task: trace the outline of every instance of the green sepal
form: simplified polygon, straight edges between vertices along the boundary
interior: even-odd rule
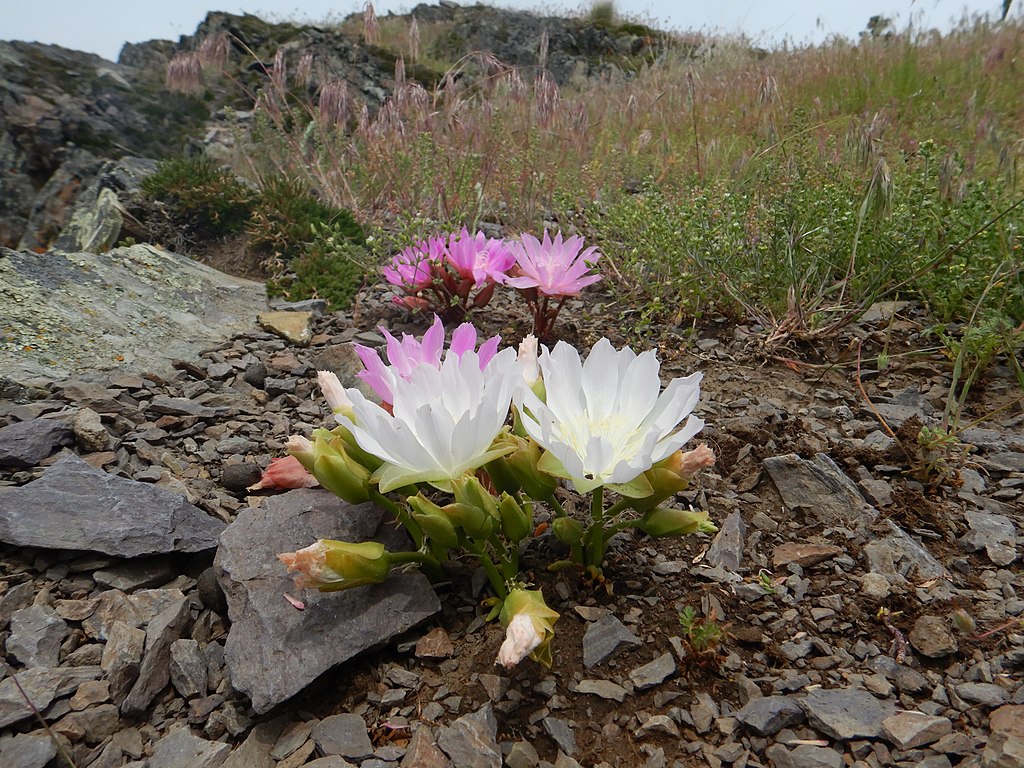
[[[651,496],[655,491],[646,477],[641,473],[632,480],[625,483],[608,484],[606,487],[622,496],[633,499],[644,499]]]

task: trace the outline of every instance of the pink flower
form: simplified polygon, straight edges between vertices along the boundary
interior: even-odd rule
[[[447,251],[448,261],[463,279],[472,279],[475,285],[487,282],[505,283],[507,279],[507,271],[515,263],[515,258],[508,246],[503,240],[488,238],[482,231],[471,236],[465,226],[459,234],[452,234],[449,238]]]
[[[444,240],[439,237],[431,237],[406,248],[392,259],[390,265],[382,268],[382,273],[388,282],[410,292],[416,292],[429,286],[433,281],[432,266],[441,260],[444,250]]]
[[[517,275],[506,280],[507,285],[520,289],[535,288],[544,296],[578,296],[582,288],[601,279],[600,275],[588,274],[592,265],[601,255],[594,246],[582,251],[583,239],[576,235],[564,241],[559,231],[552,242],[546,230],[541,243],[534,236],[524,233],[520,237],[520,242],[513,242],[508,245],[516,257]]]
[[[295,457],[289,455],[288,457],[272,459],[270,464],[264,472],[261,478],[256,484],[249,486],[249,490],[310,488],[319,485],[315,477],[307,471]]]
[[[387,341],[386,350],[387,366],[376,350],[362,345],[355,345],[356,352],[366,369],[357,375],[374,390],[384,403],[391,404],[395,378],[409,380],[415,367],[426,364],[440,370],[445,332],[443,324],[439,317],[435,316],[434,322],[421,341],[405,333],[399,341],[385,329],[380,328]],[[469,323],[463,323],[453,332],[449,352],[461,358],[463,352],[475,350],[478,331]],[[481,370],[485,369],[497,352],[500,336],[495,336],[481,344],[477,353]]]

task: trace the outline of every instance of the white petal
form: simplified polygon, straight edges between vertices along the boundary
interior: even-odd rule
[[[543,642],[543,637],[534,627],[531,618],[524,614],[516,614],[510,622],[506,632],[506,636],[497,656],[497,663],[507,668],[514,667]]]

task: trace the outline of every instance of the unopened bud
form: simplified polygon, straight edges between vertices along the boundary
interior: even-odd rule
[[[376,542],[353,543],[331,540],[319,540],[315,544],[292,553],[282,553],[277,556],[290,571],[299,572],[294,581],[301,588],[315,588],[322,592],[337,591],[363,585],[383,582],[390,570],[391,560],[382,543]]]

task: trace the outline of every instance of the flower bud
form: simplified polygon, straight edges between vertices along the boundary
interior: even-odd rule
[[[290,435],[285,447],[286,451],[309,471],[311,471],[315,457],[313,443],[308,439],[300,435]]]
[[[537,590],[513,589],[504,600],[499,615],[500,621],[506,629],[506,638],[501,647],[496,662],[507,668],[512,668],[528,655],[545,666],[550,667],[552,660],[550,646],[554,633],[554,624],[560,615],[547,606],[541,592]]]
[[[689,452],[678,451],[654,466],[667,468],[681,479],[690,480],[703,469],[714,465],[716,458],[714,453],[706,444],[702,443]]]
[[[652,495],[634,501],[631,506],[639,512],[645,512],[656,507],[676,494],[687,489],[690,481],[701,469],[715,465],[715,454],[706,444],[701,444],[689,452],[677,451],[656,464],[643,474],[653,491]]]
[[[551,522],[551,527],[556,537],[561,542],[571,547],[578,547],[582,541],[584,533],[584,529],[581,523],[573,517],[557,517]]]
[[[318,485],[318,481],[294,455],[282,458],[274,458],[257,483],[248,487],[248,490],[310,488]]]
[[[486,490],[480,480],[474,475],[464,475],[452,481],[453,494],[457,503],[477,507],[485,513],[489,518],[498,518],[497,502],[493,495]]]
[[[351,418],[353,410],[353,404],[335,373],[328,371],[317,371],[318,384],[330,407],[334,413],[341,413]]]
[[[532,529],[532,522],[531,517],[513,497],[506,493],[502,495],[498,508],[501,521],[502,532],[508,540],[518,543],[527,537]]]
[[[642,518],[636,522],[636,527],[653,537],[680,536],[699,532],[710,533],[717,531],[717,527],[709,521],[707,512],[703,511],[659,507],[649,511]]]
[[[313,473],[323,487],[348,502],[354,504],[362,503],[369,500],[369,487],[370,471],[349,456],[342,441],[334,440],[330,443],[319,437],[314,443],[314,451]]]
[[[454,548],[458,543],[458,535],[451,520],[442,508],[420,494],[415,496],[410,496],[407,501],[412,510],[412,516],[433,543],[444,549]]]
[[[462,528],[469,537],[478,540],[486,540],[492,535],[495,529],[495,518],[491,517],[480,507],[456,502],[445,506],[442,510],[454,524]]]
[[[516,450],[505,459],[524,492],[531,498],[537,500],[546,500],[553,494],[556,487],[556,478],[542,471],[538,466],[542,453],[540,446],[530,439],[515,438],[518,445]]]
[[[532,389],[541,378],[541,373],[538,362],[538,340],[533,334],[529,334],[521,342],[518,349],[518,362],[525,384]]]
[[[331,540],[319,540],[315,544],[292,553],[282,553],[277,556],[286,566],[289,572],[298,571],[295,582],[299,588],[315,588],[322,592],[337,591],[367,584],[382,583],[390,570],[391,559],[383,544],[376,542],[353,543]]]

